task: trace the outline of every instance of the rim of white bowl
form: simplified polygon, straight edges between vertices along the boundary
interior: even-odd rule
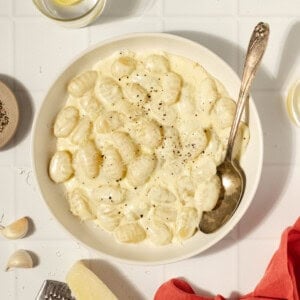
[[[242,211],[239,212],[240,217],[236,219],[231,218],[231,220],[224,224],[225,229],[221,235],[217,235],[204,246],[202,246],[200,250],[196,249],[186,254],[180,255],[174,258],[155,261],[144,261],[127,259],[105,253],[86,244],[75,236],[59,221],[50,207],[41,189],[37,178],[35,158],[34,142],[36,138],[35,134],[37,125],[37,121],[47,95],[54,86],[57,79],[63,72],[80,58],[86,54],[100,47],[110,43],[131,38],[154,37],[161,37],[176,40],[196,46],[207,52],[228,67],[240,82],[240,78],[230,65],[214,52],[202,45],[189,39],[174,34],[164,33],[149,33],[135,33],[118,36],[105,40],[90,46],[85,50],[76,55],[72,60],[62,68],[60,70],[58,74],[52,82],[46,92],[43,96],[43,100],[38,109],[34,118],[32,128],[30,149],[34,175],[37,185],[39,195],[48,208],[55,220],[64,231],[74,240],[79,243],[84,247],[96,253],[104,258],[112,259],[119,262],[134,265],[145,265],[150,266],[168,264],[184,260],[195,256],[205,251],[223,239],[239,222],[243,217],[253,200],[257,191],[261,176],[263,163],[263,155],[264,151],[262,129],[261,123],[256,106],[250,94],[249,100],[253,105],[253,109],[257,116],[257,126],[259,129],[260,149],[257,150],[261,154],[257,163],[257,174],[253,183],[254,188],[251,191],[249,197],[251,200],[244,206]]]

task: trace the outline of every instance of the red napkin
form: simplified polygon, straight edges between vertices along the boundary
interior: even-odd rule
[[[299,296],[300,294],[300,217],[294,225],[295,226],[288,228],[283,232],[279,249],[275,253],[269,264],[264,276],[253,292],[241,297],[240,299],[250,300],[253,299],[269,299],[292,300],[300,300]],[[213,298],[204,297],[196,294],[188,283],[180,279],[171,279],[162,285],[157,291],[153,300],[222,300],[226,299],[219,295]]]

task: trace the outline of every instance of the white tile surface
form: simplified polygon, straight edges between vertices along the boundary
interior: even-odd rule
[[[15,166],[24,166],[29,167],[31,164],[31,155],[24,155],[24,153],[30,153],[31,133],[31,129],[34,115],[37,110],[38,103],[38,99],[41,98],[43,93],[39,92],[35,92],[31,93],[23,88],[25,86],[19,85],[20,90],[16,91],[15,94],[18,101],[20,111],[21,111],[19,124],[15,138],[15,142],[18,146],[15,149]]]
[[[299,16],[300,4],[298,0],[289,0],[284,3],[280,0],[254,0],[250,1],[246,0],[239,0],[239,13],[245,15],[276,15],[280,16],[291,15]]]
[[[1,166],[0,181],[1,200],[0,203],[0,220],[1,225],[5,226],[5,225],[9,224],[15,220],[15,187],[14,168],[12,167],[7,167]]]
[[[55,24],[43,19],[35,18],[22,19],[17,20],[15,24],[15,29],[16,55],[15,59],[16,65],[16,78],[20,81],[31,91],[40,91],[48,88],[51,82],[68,63],[74,56],[87,47],[88,42],[87,29],[72,30],[59,27]]]
[[[240,230],[240,238],[261,238],[259,239],[267,238],[280,238],[281,232],[287,227],[295,223],[296,220],[299,216],[299,196],[298,191],[299,185],[300,167],[280,165],[268,165],[263,168],[262,178],[256,195],[247,213],[241,221],[239,226]]]
[[[220,0],[186,0],[183,4],[182,0],[164,0],[165,5],[164,10],[166,15],[191,15],[195,16],[208,15],[233,15],[236,11],[237,0],[218,1]]]
[[[14,163],[14,150],[13,148],[15,144],[14,141],[14,139],[12,139],[4,148],[0,150],[0,166],[12,166]]]
[[[94,24],[90,29],[90,43],[93,44],[104,40],[113,37],[125,34],[141,32],[155,32],[162,31],[162,22],[154,18],[150,18],[143,21],[143,26],[140,26],[141,20],[140,18],[124,19],[112,19],[108,18],[108,19],[102,18],[104,19],[99,19],[99,23]]]
[[[250,1],[244,0],[185,0],[140,0],[109,0],[103,16],[88,28],[77,30],[64,29],[38,15],[30,0],[0,0],[0,78],[14,88],[21,108],[21,125],[13,143],[0,152],[0,221],[6,224],[23,215],[29,215],[34,221],[35,229],[27,238],[13,242],[0,239],[0,268],[1,300],[33,299],[45,278],[63,280],[67,271],[76,260],[92,258],[89,265],[121,299],[151,299],[159,285],[173,277],[185,277],[197,291],[209,295],[220,293],[233,299],[238,297],[238,290],[242,295],[253,289],[260,279],[278,244],[282,230],[295,222],[298,215],[298,183],[300,176],[300,140],[299,129],[292,125],[287,117],[284,98],[290,83],[299,78],[300,70],[299,42],[300,26],[298,0],[290,0],[283,5],[279,0]],[[256,197],[242,221],[225,239],[199,256],[178,263],[155,267],[133,266],[102,260],[70,239],[53,218],[38,194],[30,165],[30,129],[32,117],[51,82],[70,60],[88,45],[125,33],[163,31],[175,33],[199,42],[218,54],[240,73],[247,44],[254,25],[261,20],[269,21],[271,28],[270,45],[263,60],[263,64],[256,79],[253,94],[262,122],[265,142],[265,150],[263,174]],[[17,248],[24,248],[35,252],[39,258],[39,265],[34,269],[5,273],[2,268],[10,254]]]
[[[115,16],[121,17],[144,16],[154,16],[160,14],[162,6],[163,1],[159,0],[142,0],[138,1],[132,0],[108,0],[104,11],[102,15],[106,17]]]
[[[0,270],[1,292],[1,298],[7,300],[12,300],[16,299],[16,281],[17,277],[13,271],[8,272],[4,272],[5,269],[7,265],[7,261],[10,255],[15,251],[15,247],[14,243],[8,243],[5,241],[0,241],[0,247],[1,251],[0,260]]]
[[[38,11],[35,7],[32,1],[15,0],[14,3],[14,15],[17,16],[35,16],[39,15]]]
[[[26,240],[30,241],[35,240],[52,240],[59,239],[61,240],[70,238],[67,234],[60,226],[54,218],[46,206],[45,202],[41,199],[38,193],[35,179],[34,178],[32,169],[27,167],[16,167],[15,170],[15,196],[16,202],[15,206],[16,212],[17,217],[28,216],[32,219],[34,225],[32,229],[33,232],[28,237]]]
[[[183,17],[181,18],[169,18],[164,20],[164,30],[167,32],[179,35],[197,42],[218,54],[237,71],[238,69],[237,50],[236,45],[237,41],[236,22],[230,18],[200,18],[196,20],[194,19],[190,20]],[[223,34],[220,36],[220,31]]]
[[[270,164],[271,163],[277,163],[275,164],[284,163],[289,164],[295,162],[299,162],[299,155],[297,155],[296,144],[299,144],[299,140],[297,143],[298,130],[289,120],[286,108],[286,99],[279,92],[271,91],[255,91],[252,93],[255,104],[256,104],[261,121],[264,135],[264,163]]]
[[[254,289],[259,282],[263,276],[271,258],[279,246],[279,240],[275,240],[244,240],[239,243],[239,263],[238,267],[239,277],[239,286],[241,294],[246,294]]]
[[[12,3],[11,1],[4,0],[0,0],[0,16],[3,16],[10,15],[11,11]]]
[[[0,35],[1,39],[0,46],[1,59],[0,60],[0,80],[2,80],[5,82],[12,83],[11,78],[13,74],[14,69],[13,50],[13,24],[9,18],[0,17]],[[0,10],[1,12],[1,7]]]

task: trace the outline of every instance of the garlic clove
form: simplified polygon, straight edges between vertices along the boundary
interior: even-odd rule
[[[29,227],[29,221],[27,217],[24,217],[4,227],[2,225],[0,228],[0,233],[5,237],[9,239],[18,239],[23,238],[27,234]]]
[[[9,257],[6,269],[5,271],[8,271],[12,269],[19,268],[32,268],[33,266],[33,260],[31,256],[28,251],[21,249],[15,252]]]

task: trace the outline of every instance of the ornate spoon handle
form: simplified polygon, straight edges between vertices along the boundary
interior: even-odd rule
[[[249,44],[245,60],[244,69],[242,79],[241,86],[237,103],[236,112],[232,127],[231,129],[227,147],[226,160],[232,161],[232,157],[234,142],[237,132],[241,117],[244,109],[245,103],[249,95],[249,90],[256,73],[258,67],[260,63],[266,48],[269,36],[269,26],[267,23],[259,22],[256,26],[252,34]]]

